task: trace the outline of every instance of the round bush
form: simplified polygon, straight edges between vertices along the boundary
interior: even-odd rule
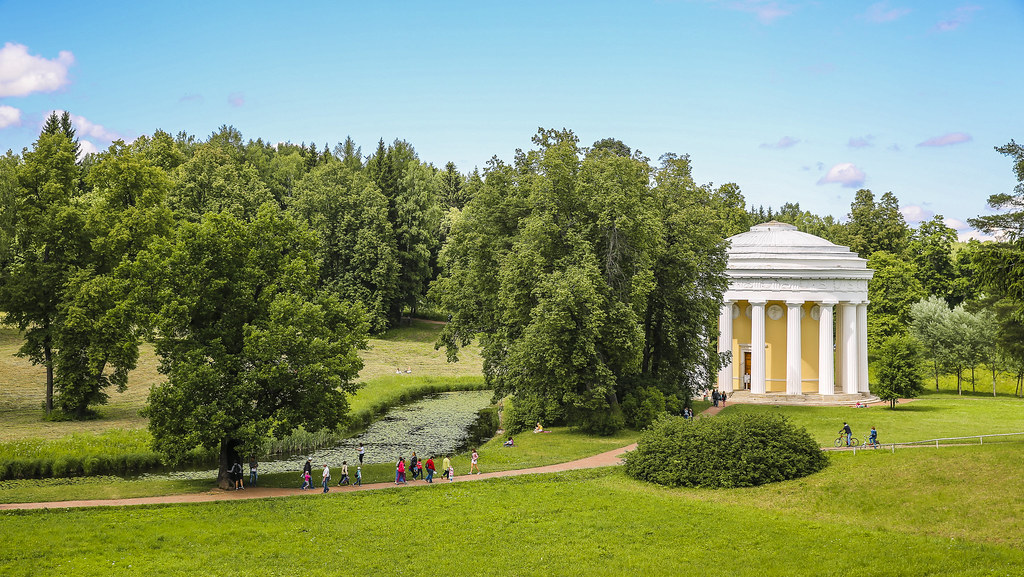
[[[805,430],[790,423],[785,417],[777,415],[737,415],[688,420],[678,417],[667,417],[657,421],[641,435],[637,448],[626,457],[626,473],[635,478],[667,486],[710,487],[747,487],[802,477],[823,469],[828,463],[828,458]]]

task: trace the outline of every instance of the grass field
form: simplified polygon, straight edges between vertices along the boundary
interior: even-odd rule
[[[909,575],[1019,575],[1024,564],[1019,497],[999,496],[998,486],[1024,473],[1021,460],[998,454],[1006,447],[974,448],[943,448],[935,453],[981,466],[965,487],[961,472],[935,477],[935,461],[911,453],[838,456],[834,465],[810,478],[752,490],[709,491],[665,489],[627,479],[619,468],[345,494],[307,495],[299,498],[92,510],[57,510],[0,514],[0,575],[36,575],[41,568],[76,575],[125,574],[232,575],[254,566],[261,575],[347,574],[542,575]],[[868,482],[878,498],[860,495]],[[849,482],[852,474],[870,479],[860,484]],[[919,497],[888,500],[907,491]],[[948,482],[948,491],[930,492]],[[972,489],[992,487],[979,495]]]
[[[594,437],[563,428],[554,428],[551,433],[536,435],[529,433],[516,437],[516,448],[503,448],[504,438],[496,438],[479,447],[481,470],[488,472],[529,468],[571,461],[628,445],[636,441],[638,434],[632,430],[606,437]],[[41,479],[0,481],[0,503],[123,498],[179,494],[208,489],[212,484],[211,480],[189,482],[143,479],[124,479],[117,477],[100,476],[65,479]],[[367,464],[362,470],[364,483],[394,481],[394,464],[380,464]],[[259,485],[271,487],[299,487],[298,472],[291,473],[260,475]],[[452,463],[457,475],[463,475],[469,471],[469,455],[452,455]],[[443,456],[435,455],[436,466],[440,469]],[[329,463],[334,468],[340,467],[340,463]],[[354,454],[350,464],[358,460]],[[354,477],[355,465],[350,469]]]
[[[720,414],[757,413],[782,413],[800,426],[804,426],[816,441],[825,446],[831,445],[844,421],[849,423],[855,435],[866,443],[870,426],[875,426],[879,433],[880,442],[906,442],[945,437],[1017,432],[1024,432],[1024,400],[1012,397],[958,396],[954,393],[943,392],[927,394],[911,402],[898,405],[895,410],[882,405],[865,408],[841,407],[813,407],[730,404]]]
[[[16,328],[0,326],[0,424],[0,442],[30,438],[39,439],[56,439],[74,433],[99,433],[112,429],[137,429],[146,427],[147,421],[138,414],[144,405],[151,387],[166,378],[157,371],[158,362],[151,345],[142,345],[138,368],[130,373],[128,389],[123,393],[109,389],[110,403],[97,408],[101,418],[87,421],[47,422],[44,418],[45,371],[42,366],[32,365],[28,359],[14,356],[23,341]],[[482,360],[477,349],[470,346],[463,352],[458,363],[447,363],[444,350],[436,351],[432,347],[442,326],[438,323],[417,320],[409,327],[393,330],[378,338],[369,339],[368,349],[361,353],[365,365],[359,379],[365,385],[351,400],[353,410],[364,408],[383,398],[407,388],[414,388],[433,378],[452,378],[481,377]],[[411,369],[413,373],[396,375],[394,370],[400,366],[402,370]]]

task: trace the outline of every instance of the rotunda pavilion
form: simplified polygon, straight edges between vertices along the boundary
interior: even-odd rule
[[[873,274],[866,262],[848,248],[797,230],[795,226],[774,221],[751,227],[749,231],[731,237],[726,274],[729,280],[720,317],[719,351],[731,353],[732,362],[718,374],[718,390],[730,393],[749,390],[749,397],[819,395],[832,399],[860,397],[868,394],[867,324],[868,282]]]

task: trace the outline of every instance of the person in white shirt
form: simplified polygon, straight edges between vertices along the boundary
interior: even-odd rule
[[[322,475],[323,479],[323,493],[329,492],[330,471],[328,465],[325,464]]]

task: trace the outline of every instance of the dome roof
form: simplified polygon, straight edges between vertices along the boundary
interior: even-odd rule
[[[866,260],[859,257],[847,247],[834,244],[822,238],[796,230],[796,226],[775,221],[752,226],[749,231],[730,237],[729,241],[727,275],[732,276],[760,276],[810,278],[870,278],[872,272],[866,268]]]

